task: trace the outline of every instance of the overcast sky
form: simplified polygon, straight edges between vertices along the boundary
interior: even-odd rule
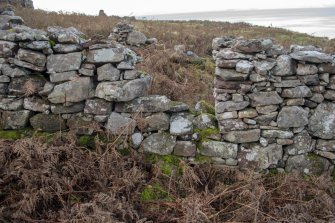
[[[34,0],[34,7],[51,11],[59,11],[80,12],[93,15],[98,13],[99,9],[104,9],[108,15],[115,15],[128,16],[132,15],[136,16],[158,14],[188,12],[211,11],[215,11],[235,9],[262,9],[285,8],[314,7],[324,7],[335,6],[335,0],[281,0],[277,1],[269,0],[204,0],[206,1],[196,0]]]

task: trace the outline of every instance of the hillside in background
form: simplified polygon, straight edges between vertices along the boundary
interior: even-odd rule
[[[307,44],[322,46],[327,52],[335,52],[335,40],[328,40],[328,38],[321,38],[277,28],[271,28],[251,25],[244,23],[213,22],[207,21],[190,21],[186,22],[178,21],[154,21],[136,20],[130,17],[124,18],[119,17],[91,16],[80,14],[73,14],[50,12],[39,10],[34,10],[23,8],[18,8],[15,13],[24,19],[28,26],[36,28],[45,29],[49,26],[56,25],[66,27],[74,26],[83,32],[91,38],[97,38],[108,37],[115,25],[120,22],[124,22],[134,24],[137,30],[145,33],[147,37],[154,37],[158,39],[158,44],[143,48],[138,48],[134,49],[137,53],[143,57],[144,61],[139,64],[139,69],[151,74],[154,78],[152,90],[151,94],[163,94],[168,96],[174,100],[178,100],[193,104],[202,99],[213,103],[212,93],[212,89],[214,66],[211,56],[211,47],[212,39],[219,36],[242,36],[246,38],[270,38],[274,40],[276,44],[280,44],[287,48],[292,44],[308,45]],[[192,51],[200,57],[196,59],[191,59],[178,56],[174,50],[174,46],[181,44],[185,45],[187,50]]]

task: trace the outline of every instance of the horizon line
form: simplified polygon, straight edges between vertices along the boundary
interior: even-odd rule
[[[286,8],[269,8],[261,9],[257,8],[241,9],[233,9],[215,10],[196,11],[190,12],[183,12],[167,13],[151,14],[139,15],[135,17],[161,16],[170,15],[183,15],[201,13],[208,13],[223,12],[246,11],[260,11],[279,10],[286,10],[305,9],[316,9],[331,8],[335,8],[335,5],[328,5],[330,6],[311,7],[304,7]]]

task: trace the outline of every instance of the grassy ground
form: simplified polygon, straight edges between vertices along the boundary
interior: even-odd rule
[[[273,39],[276,43],[281,44],[288,48],[292,44],[310,44],[322,46],[327,52],[335,52],[335,40],[330,41],[326,38],[315,37],[282,29],[257,26],[253,26],[245,23],[236,23],[201,21],[179,22],[149,21],[141,21],[128,18],[91,16],[80,14],[69,14],[41,11],[43,10],[17,9],[16,14],[24,18],[27,25],[32,27],[44,29],[49,26],[55,25],[66,27],[74,26],[83,32],[89,37],[100,35],[107,37],[110,33],[113,26],[119,22],[128,22],[134,24],[137,30],[144,32],[149,37],[155,37],[159,40],[159,45],[133,49],[144,58],[144,62],[140,64],[138,68],[152,75],[154,78],[152,93],[157,94],[164,94],[175,100],[180,100],[192,104],[202,99],[213,102],[212,91],[214,64],[211,58],[211,43],[213,38],[226,35],[241,36],[248,38],[263,38],[268,37]],[[190,60],[183,58],[179,58],[174,55],[173,47],[179,44],[184,44],[188,50],[192,50],[202,58],[198,60]]]

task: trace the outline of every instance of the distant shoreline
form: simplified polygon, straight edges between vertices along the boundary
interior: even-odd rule
[[[182,13],[151,15],[137,17],[141,19],[152,20],[167,20],[174,21],[187,20],[185,21],[194,20],[225,21],[234,23],[239,22],[246,22],[255,25],[283,28],[294,31],[305,33],[316,36],[322,37],[335,38],[335,7],[329,8],[306,8],[284,9],[269,9],[261,10],[257,9],[253,10],[236,10],[218,11],[204,12]]]

